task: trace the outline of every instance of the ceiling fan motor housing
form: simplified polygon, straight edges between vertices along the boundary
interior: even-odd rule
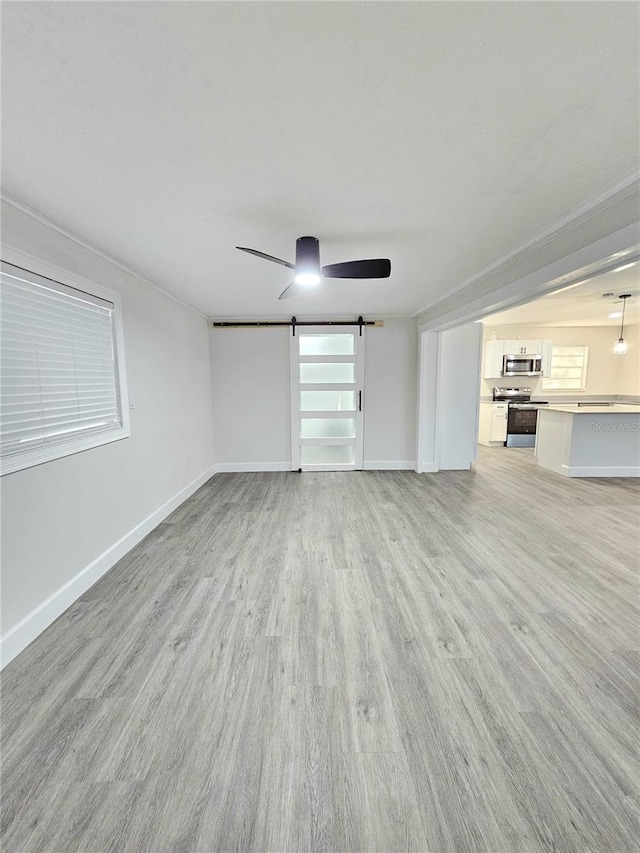
[[[242,251],[294,270],[295,274],[294,282],[280,294],[279,299],[299,295],[302,289],[320,284],[321,278],[377,279],[390,277],[391,261],[387,258],[363,259],[331,264],[320,267],[319,240],[311,236],[303,236],[296,240],[296,258],[295,265],[287,261],[248,247],[235,247]]]
[[[297,239],[296,244],[296,253],[295,268],[297,273],[314,273],[320,276],[321,274],[319,248],[319,242],[317,238],[309,236],[304,236]]]

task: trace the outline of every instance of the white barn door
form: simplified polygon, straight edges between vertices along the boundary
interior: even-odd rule
[[[293,470],[316,471],[360,470],[363,466],[364,351],[365,341],[365,328],[349,327],[313,326],[297,327],[290,344],[291,392],[291,441]]]

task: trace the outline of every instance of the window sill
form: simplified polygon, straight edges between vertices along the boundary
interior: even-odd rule
[[[86,436],[80,439],[74,439],[49,446],[41,447],[19,453],[12,456],[7,456],[0,461],[0,476],[4,476],[51,461],[75,454],[130,437],[130,430],[125,426],[105,432]]]

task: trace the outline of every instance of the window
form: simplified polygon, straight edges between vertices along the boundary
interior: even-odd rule
[[[127,437],[129,433],[123,367],[118,296],[87,284],[87,291],[64,284],[2,261],[0,276],[0,381],[0,454],[2,475]]]
[[[586,382],[588,347],[584,346],[575,347],[553,346],[552,351],[551,368],[548,375],[543,378],[542,386],[544,390],[584,390]]]

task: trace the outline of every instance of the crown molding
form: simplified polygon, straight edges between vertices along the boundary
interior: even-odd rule
[[[41,224],[101,258],[173,302],[207,320],[207,315],[192,305],[183,301],[149,280],[121,261],[53,221],[43,214],[4,192],[0,192],[0,199],[5,203],[18,210]]]

